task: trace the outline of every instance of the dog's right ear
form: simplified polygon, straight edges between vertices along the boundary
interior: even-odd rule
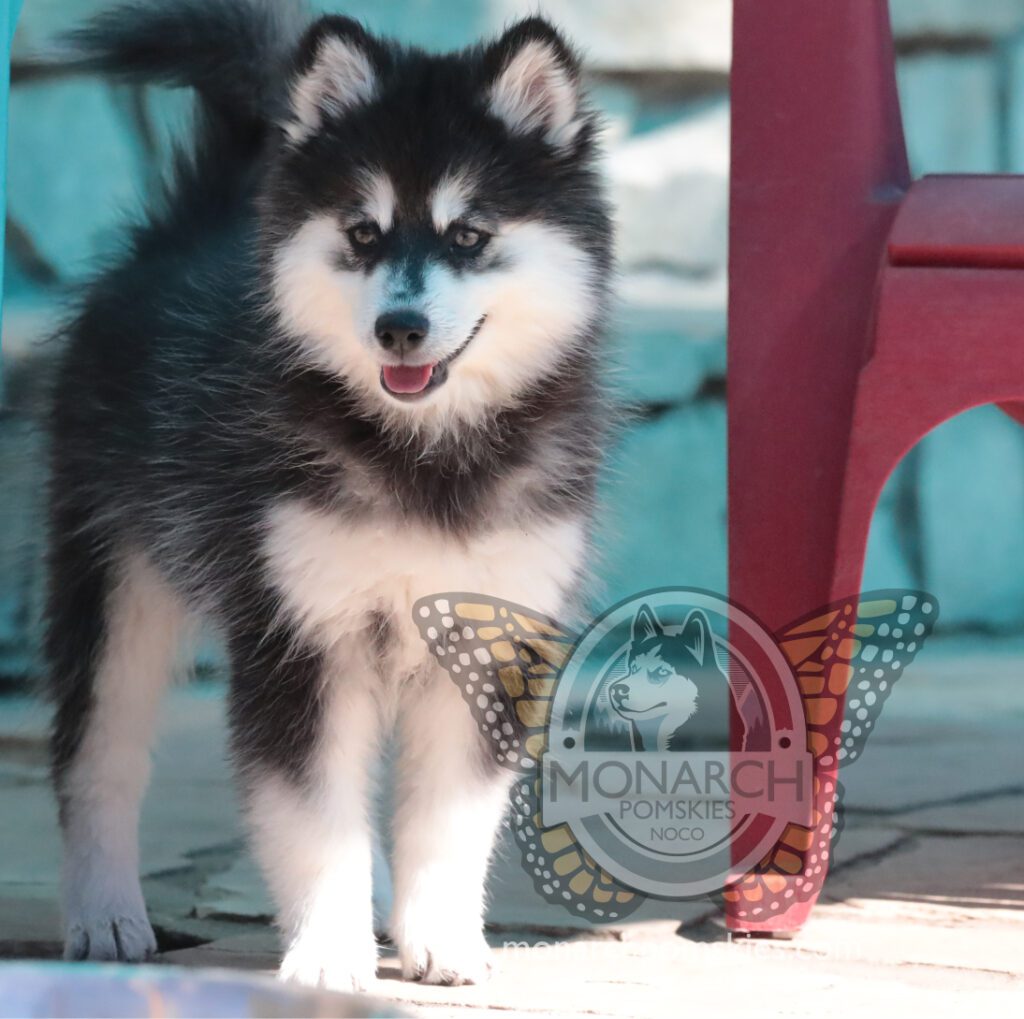
[[[647,604],[643,604],[638,611],[632,625],[631,635],[633,643],[638,643],[663,634],[663,630],[660,623],[652,610]]]
[[[301,40],[293,67],[289,104],[289,116],[284,126],[289,139],[295,144],[300,144],[320,129],[324,122],[372,100],[377,91],[383,50],[379,43],[355,20],[340,16],[325,16],[312,25]]]

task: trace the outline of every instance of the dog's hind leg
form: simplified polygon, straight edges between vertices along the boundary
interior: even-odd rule
[[[75,533],[56,534],[51,553],[51,587],[46,649],[56,705],[51,742],[52,762],[64,843],[63,902],[66,959],[139,961],[157,949],[139,882],[138,817],[150,770],[150,753],[161,695],[170,680],[185,612],[181,602],[140,554],[110,560]]]

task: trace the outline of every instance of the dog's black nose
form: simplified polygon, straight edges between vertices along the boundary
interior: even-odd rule
[[[378,318],[375,325],[375,335],[382,347],[389,350],[396,348],[401,351],[414,348],[426,338],[429,330],[429,320],[422,314],[409,308],[385,313]]]
[[[610,686],[610,694],[612,699],[616,701],[624,700],[629,695],[629,687],[626,683],[618,682]]]

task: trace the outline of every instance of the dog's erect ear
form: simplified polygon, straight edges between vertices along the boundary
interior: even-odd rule
[[[689,613],[683,627],[681,635],[685,644],[694,655],[700,665],[704,665],[708,654],[714,655],[713,637],[709,621],[704,612],[695,609]]]
[[[289,104],[289,120],[284,127],[292,143],[300,143],[317,131],[326,119],[338,116],[371,100],[377,92],[381,47],[358,22],[342,16],[325,16],[317,21],[307,32],[300,43],[293,70]]]
[[[487,101],[490,112],[501,120],[513,134],[530,134],[538,131],[556,148],[566,148],[571,145],[584,121],[581,105],[579,60],[555,28],[542,18],[532,17],[513,25],[486,52],[488,79]]]
[[[659,637],[663,635],[663,628],[651,609],[647,604],[643,604],[638,611],[632,625],[631,635],[633,643],[638,643],[654,637]]]

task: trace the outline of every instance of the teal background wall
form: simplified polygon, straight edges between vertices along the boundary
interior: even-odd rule
[[[9,84],[9,57],[14,32],[21,5],[21,0],[0,0],[0,209],[3,209],[3,197],[6,193],[6,152],[7,130],[7,111]],[[0,221],[0,277],[2,277],[4,261],[2,248],[4,236],[4,224]],[[0,290],[0,314],[2,314],[2,305],[3,294]]]
[[[730,3],[726,0],[648,0],[631,6],[618,0],[320,0],[322,8],[343,9],[382,31],[435,48],[461,45],[539,7],[561,24],[585,49],[590,86],[607,119],[607,168],[619,216],[623,296],[614,331],[615,392],[633,416],[612,458],[606,484],[599,555],[600,601],[672,582],[725,589],[725,331]],[[40,440],[35,423],[40,392],[55,346],[43,341],[58,319],[65,294],[116,241],[119,225],[157,183],[170,141],[187,118],[181,96],[84,79],[54,80],[34,76],[27,58],[55,32],[71,26],[104,0],[25,0],[13,58],[3,344],[7,390],[0,425],[0,677],[31,673],[40,587]],[[987,407],[964,415],[933,433],[903,463],[885,492],[873,529],[866,584],[924,586],[942,599],[946,629],[1024,630],[1024,431]],[[915,171],[1024,172],[1024,2],[1020,0],[892,0],[908,139]]]

